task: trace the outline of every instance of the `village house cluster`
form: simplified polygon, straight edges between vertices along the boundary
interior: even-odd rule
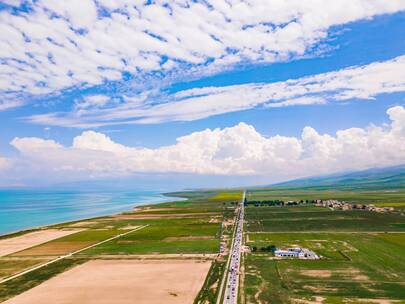
[[[363,204],[354,204],[348,203],[344,201],[332,200],[321,200],[319,199],[315,201],[315,205],[321,207],[327,207],[336,210],[364,210],[374,212],[386,213],[390,212],[394,212],[396,210],[392,207],[377,207],[371,204],[367,205]]]

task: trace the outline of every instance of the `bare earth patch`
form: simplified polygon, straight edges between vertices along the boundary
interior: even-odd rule
[[[358,299],[354,299],[354,301],[364,303],[369,303],[384,304],[388,304],[401,303],[401,301],[399,300],[381,299],[365,299],[362,298]],[[350,299],[349,298],[348,303],[350,303]]]
[[[221,223],[221,219],[217,218],[218,217],[214,217],[210,219],[209,222],[210,223]]]
[[[327,278],[331,277],[332,273],[330,270],[304,270],[300,273],[306,276],[322,278]]]
[[[368,276],[364,275],[357,275],[353,277],[354,280],[363,281],[368,281],[370,280]]]
[[[159,208],[143,207],[135,207],[133,210],[136,212],[152,212],[161,211],[165,211],[180,210],[177,208]]]
[[[125,304],[129,303],[146,304],[186,304],[193,303],[194,299],[201,288],[211,264],[210,262],[183,260],[164,260],[148,261],[126,260],[93,260],[69,270],[51,279],[32,289],[3,303],[6,304],[29,304],[33,303],[50,304],[69,304],[73,303],[88,304]]]
[[[320,304],[324,303],[325,298],[324,297],[316,296],[312,299],[314,300],[295,299],[292,299],[293,303],[308,304]]]
[[[368,281],[370,280],[369,277],[363,274],[362,274],[360,270],[356,268],[347,268],[349,269],[344,269],[336,271],[337,273],[342,274],[354,280],[359,281]]]
[[[82,222],[77,222],[69,225],[69,227],[82,227],[94,225],[100,223],[97,221],[80,221]]]
[[[141,226],[137,226],[129,225],[127,226],[122,227],[119,229],[124,230],[133,230]]]
[[[316,286],[308,285],[304,285],[303,288],[311,291],[316,293],[323,292],[335,292],[339,290],[336,288],[329,288],[322,286]]]
[[[65,236],[81,231],[82,229],[57,230],[55,229],[48,229],[46,230],[42,230],[29,233],[19,236],[0,240],[0,256],[8,255],[31,247],[36,246],[49,241]]]

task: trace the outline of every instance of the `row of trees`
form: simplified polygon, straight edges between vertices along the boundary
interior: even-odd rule
[[[267,246],[258,248],[257,246],[253,246],[252,248],[252,252],[273,252],[273,254],[276,249],[277,249],[275,245],[269,245]]]
[[[313,200],[306,200],[294,201],[290,201],[286,202],[281,200],[253,200],[249,201],[245,201],[244,206],[253,205],[257,207],[260,206],[290,206],[304,204],[313,204],[316,202]]]
[[[263,200],[259,201],[257,200],[254,200],[250,201],[245,201],[245,206],[250,205],[260,206],[261,205],[276,206],[280,206],[284,205],[284,201],[278,200]]]

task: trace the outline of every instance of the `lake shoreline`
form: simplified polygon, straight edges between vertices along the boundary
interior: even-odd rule
[[[67,224],[73,224],[77,222],[85,221],[89,220],[98,219],[105,217],[117,215],[130,211],[135,211],[137,207],[143,207],[151,205],[157,205],[169,202],[172,200],[168,200],[169,201],[145,202],[139,203],[134,205],[129,209],[118,212],[115,212],[97,216],[92,216],[88,217],[80,218],[73,220],[62,221],[49,224],[39,225],[25,228],[9,232],[0,233],[0,239],[5,239],[25,234],[26,233],[32,232],[45,229],[51,229],[55,226]],[[182,197],[173,196],[168,193],[160,193],[161,197],[173,198],[173,201],[187,200],[186,198]]]

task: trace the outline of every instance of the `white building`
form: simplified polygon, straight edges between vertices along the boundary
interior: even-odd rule
[[[287,257],[303,259],[319,259],[319,257],[317,254],[310,250],[305,248],[289,248],[285,250],[281,249],[277,249],[274,253],[276,257]]]

